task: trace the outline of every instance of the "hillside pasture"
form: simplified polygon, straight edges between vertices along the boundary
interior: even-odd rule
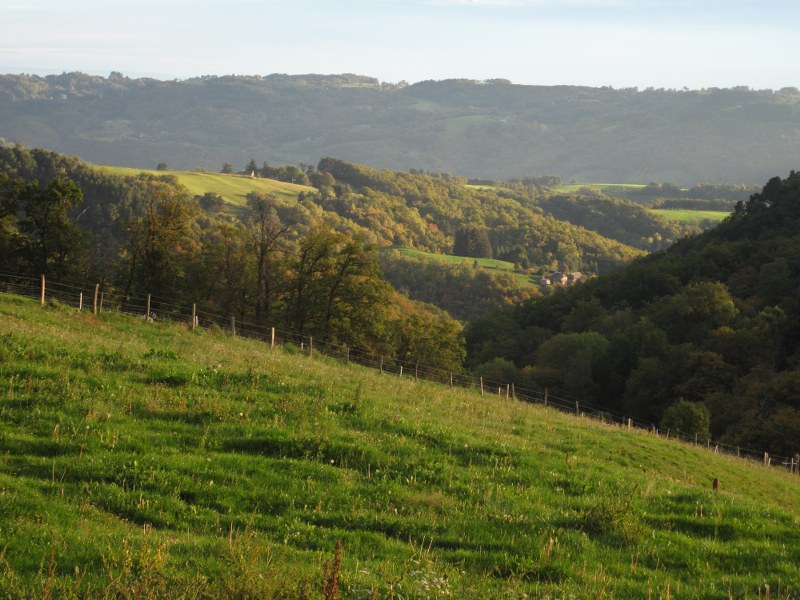
[[[647,209],[652,213],[669,220],[700,227],[699,226],[710,223],[715,224],[728,217],[732,213],[725,211],[682,210],[678,209]]]
[[[444,254],[431,253],[415,249],[392,246],[384,249],[384,251],[393,250],[399,251],[401,255],[422,260],[438,262],[454,265],[458,265],[465,264],[471,266],[477,264],[478,267],[494,273],[512,275],[522,288],[533,287],[537,285],[532,276],[515,270],[514,264],[510,262],[496,259],[468,257]]]
[[[627,598],[796,597],[800,592],[800,476],[651,435],[472,390],[454,389],[303,354],[289,345],[272,350],[262,342],[111,313],[94,316],[66,306],[0,294],[0,597],[102,597],[417,598],[446,597]]]
[[[99,168],[115,175],[126,176],[134,176],[140,173],[145,173],[156,176],[167,175],[175,176],[180,183],[186,187],[190,194],[201,196],[208,192],[219,194],[226,202],[236,206],[244,206],[246,202],[246,197],[250,192],[273,194],[284,200],[295,200],[300,192],[315,192],[315,188],[280,181],[237,174],[227,174],[198,171],[146,170],[125,167],[101,166]]]

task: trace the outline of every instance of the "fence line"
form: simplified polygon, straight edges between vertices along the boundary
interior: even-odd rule
[[[389,356],[375,355],[360,349],[255,323],[250,321],[199,310],[196,303],[187,305],[175,300],[161,300],[146,296],[125,296],[111,291],[107,292],[99,284],[86,288],[31,277],[0,273],[0,291],[38,299],[44,306],[47,299],[89,310],[88,299],[94,312],[111,311],[140,317],[146,320],[161,320],[186,323],[193,327],[218,327],[234,335],[264,341],[272,347],[289,344],[312,356],[317,353],[346,362],[378,370],[385,374],[424,380],[455,387],[479,390],[482,395],[497,395],[501,398],[539,404],[581,418],[589,418],[628,429],[644,430],[656,435],[707,449],[713,452],[761,462],[765,465],[784,468],[793,473],[800,473],[800,453],[790,457],[772,456],[768,453],[724,444],[710,438],[700,439],[677,430],[659,429],[655,424],[645,422],[584,403],[578,399],[554,394],[548,389],[534,389],[518,386],[513,383],[492,381],[427,365],[399,360]]]

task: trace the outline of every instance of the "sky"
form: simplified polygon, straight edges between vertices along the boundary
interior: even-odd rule
[[[133,78],[184,79],[205,75],[250,75],[324,73],[354,73],[393,83],[455,78],[484,79],[503,78],[522,85],[574,85],[676,89],[745,86],[756,89],[800,88],[800,0],[91,0],[0,0],[0,73],[57,74],[74,71],[107,76],[114,70]]]

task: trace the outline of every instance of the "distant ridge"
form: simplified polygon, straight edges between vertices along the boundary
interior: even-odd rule
[[[85,160],[147,168],[162,160],[177,168],[218,168],[225,161],[240,167],[250,159],[282,164],[314,163],[324,155],[393,170],[420,168],[477,177],[507,178],[556,172],[566,181],[675,182],[757,183],[796,167],[796,158],[800,153],[800,91],[793,87],[776,91],[739,88],[684,91],[514,85],[504,80],[450,80],[388,85],[374,78],[350,74],[330,75],[208,76],[179,81],[132,79],[115,72],[106,78],[75,73],[48,76],[0,75],[0,139],[78,155]]]

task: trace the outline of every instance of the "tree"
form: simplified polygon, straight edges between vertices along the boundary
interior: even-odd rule
[[[366,348],[374,344],[381,336],[389,298],[390,286],[381,279],[376,248],[366,244],[361,236],[350,239],[324,225],[315,227],[299,242],[297,252],[288,265],[292,278],[288,298],[287,314],[289,326],[299,334],[319,336],[328,340]]]
[[[492,258],[492,249],[486,228],[480,227],[467,227],[458,229],[455,234],[453,252],[456,256],[465,256],[479,258]]]
[[[141,294],[151,293],[163,297],[174,297],[184,271],[183,259],[194,245],[189,236],[189,224],[198,206],[189,199],[186,189],[155,178],[145,179],[148,187],[148,193],[138,211],[126,221],[127,244],[123,252],[123,263],[126,273],[125,296],[135,291]]]
[[[234,168],[233,164],[229,162],[226,162],[222,164],[221,173],[226,174],[231,174],[234,172]]]
[[[156,168],[156,170],[160,171],[164,171],[168,170],[168,166],[167,163],[163,162],[159,162]]]
[[[244,175],[254,175],[258,176],[260,171],[255,159],[251,159],[246,165],[244,171]]]
[[[69,211],[83,202],[83,194],[73,181],[56,177],[44,189],[40,189],[37,182],[30,182],[21,189],[19,204],[22,216],[19,222],[19,230],[23,237],[28,268],[31,272],[51,275],[62,279],[66,279],[77,274],[83,257],[84,243],[84,236],[68,215]]]
[[[207,192],[200,196],[195,196],[199,204],[203,209],[212,212],[218,212],[222,211],[225,205],[225,201],[223,197],[217,193],[213,192]]]
[[[272,194],[249,193],[247,197],[247,215],[246,220],[248,228],[250,252],[254,258],[256,278],[255,314],[257,322],[264,322],[269,319],[272,308],[274,256],[278,248],[278,243],[288,230],[288,226],[282,226],[274,210],[274,205],[277,198]]]
[[[414,312],[402,314],[399,319],[392,321],[394,355],[397,359],[406,363],[417,364],[449,371],[460,371],[466,354],[464,339],[461,325],[445,313],[418,308]]]
[[[681,398],[665,410],[661,423],[662,429],[670,429],[679,431],[684,434],[690,436],[696,435],[701,439],[705,439],[709,437],[710,414],[708,408],[702,402],[692,402],[685,399]]]

